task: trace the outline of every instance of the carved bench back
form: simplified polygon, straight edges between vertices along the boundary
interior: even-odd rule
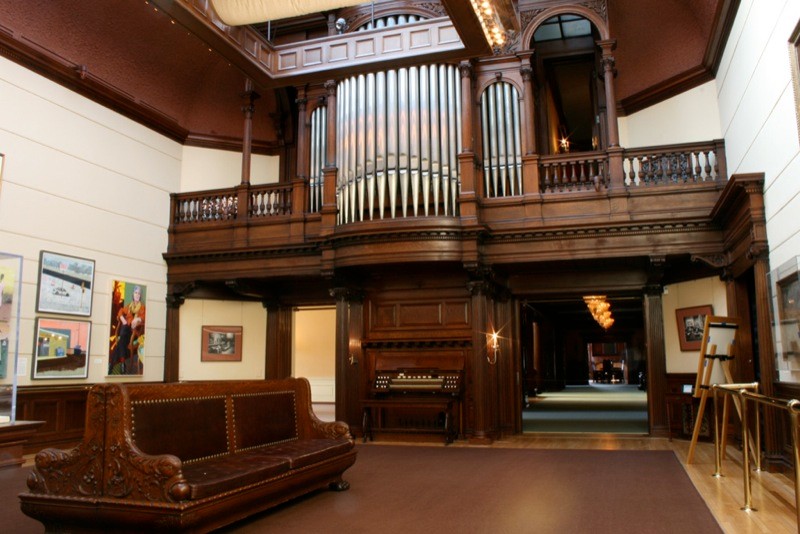
[[[308,393],[301,390],[308,385],[304,380],[289,379],[278,381],[191,382],[174,384],[157,384],[123,385],[126,410],[130,417],[129,426],[132,440],[141,451],[150,455],[173,454],[186,463],[263,446],[295,440],[299,437],[302,414],[310,408],[301,402],[309,402]]]

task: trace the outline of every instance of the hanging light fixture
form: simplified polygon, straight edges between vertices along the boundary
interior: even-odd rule
[[[595,320],[601,327],[607,330],[615,323],[611,313],[611,305],[608,301],[606,295],[591,295],[583,297],[588,309]]]

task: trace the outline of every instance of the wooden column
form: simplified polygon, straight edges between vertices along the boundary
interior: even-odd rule
[[[165,334],[166,338],[163,377],[164,382],[176,382],[180,380],[180,345],[179,341],[180,337],[180,307],[185,303],[185,295],[191,292],[194,288],[194,284],[188,284],[184,286],[170,286],[166,298],[166,327]]]
[[[615,59],[612,53],[616,46],[616,40],[602,40],[597,42],[602,51],[602,59],[606,104],[606,114],[608,137],[609,181],[608,188],[611,194],[624,194],[624,182],[623,151],[619,144],[619,138],[614,79],[616,73],[615,66]]]
[[[475,101],[473,91],[473,64],[469,61],[462,61],[459,66],[461,85],[461,100],[462,130],[461,135],[462,149],[458,156],[461,182],[461,189],[459,197],[459,211],[463,222],[468,225],[478,223],[478,205],[477,201],[479,187],[476,182],[478,177],[474,148],[475,143],[473,131],[474,125],[474,113]]]
[[[291,364],[292,328],[292,307],[270,302],[265,302],[264,306],[267,311],[266,346],[265,359],[265,379],[279,379],[291,376],[292,372]]]
[[[650,432],[651,436],[666,437],[669,433],[669,423],[666,416],[666,394],[667,390],[666,371],[666,354],[664,338],[663,291],[662,281],[666,259],[662,256],[651,256],[648,274],[648,285],[644,288],[643,307],[646,345],[647,387]]]
[[[335,394],[336,408],[336,420],[344,421],[353,427],[360,428],[362,422],[360,402],[364,394],[362,390],[361,370],[364,366],[364,357],[361,343],[364,334],[363,317],[363,298],[360,293],[344,287],[338,287],[330,290],[330,295],[336,299],[336,368],[335,373],[336,390]]]
[[[467,416],[467,439],[472,444],[490,444],[499,437],[499,415],[497,378],[498,374],[497,364],[487,336],[492,332],[494,324],[491,296],[492,286],[488,280],[478,280],[467,283],[471,294],[472,330],[472,348],[467,365],[467,372],[472,377],[466,392],[466,406],[473,405]],[[511,355],[502,353],[503,347],[502,342],[496,359],[509,357]]]
[[[541,191],[539,172],[539,156],[536,152],[535,113],[536,113],[534,87],[534,75],[531,64],[521,66],[520,70],[524,87],[524,103],[522,107],[521,118],[524,126],[525,136],[525,143],[523,161],[523,192],[527,197],[534,196],[540,197]]]
[[[770,294],[768,282],[769,266],[767,249],[757,250],[751,249],[755,261],[753,267],[754,285],[755,289],[756,327],[758,334],[758,352],[760,373],[759,386],[759,392],[765,396],[775,397],[775,382],[777,375],[773,343],[770,307]],[[775,410],[764,410],[762,415],[764,452],[767,463],[771,465],[784,465],[784,442],[790,443],[790,434],[785,439],[781,439],[780,421],[787,417],[785,413],[779,413]]]
[[[250,184],[251,157],[252,141],[252,119],[254,112],[254,101],[261,96],[254,90],[252,80],[246,79],[245,90],[242,96],[245,102],[241,109],[244,115],[243,147],[242,154],[242,163],[241,184]]]
[[[337,139],[336,135],[337,129],[337,84],[335,80],[330,80],[325,83],[327,94],[327,128],[326,151],[326,160],[323,172],[323,195],[321,212],[322,220],[320,234],[324,236],[332,234],[336,223],[337,208],[336,199],[337,161],[336,162]]]

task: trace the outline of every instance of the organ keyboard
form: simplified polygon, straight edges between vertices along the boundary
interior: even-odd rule
[[[429,393],[436,394],[440,393],[454,395],[460,394],[462,381],[460,369],[447,371],[416,369],[405,369],[394,371],[377,371],[372,389],[374,394],[399,393]]]
[[[368,350],[367,359],[369,363],[370,389],[371,398],[362,400],[363,417],[362,426],[364,440],[371,439],[374,431],[415,432],[437,432],[445,434],[445,443],[450,443],[458,436],[462,423],[461,396],[463,385],[465,355],[462,349],[437,349],[430,350]]]

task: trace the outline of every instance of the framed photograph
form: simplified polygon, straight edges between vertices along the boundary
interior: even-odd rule
[[[201,354],[201,362],[218,361],[242,361],[242,348],[243,328],[240,326],[202,326]]]
[[[110,329],[108,355],[108,375],[118,375],[139,376],[143,375],[143,362],[145,353],[146,309],[146,286],[133,282],[114,280],[111,292],[111,298]]]
[[[40,256],[38,279],[37,302],[36,309],[39,312],[82,316],[91,317],[95,264],[94,260],[85,259],[47,251],[41,251]]]
[[[711,305],[706,305],[689,308],[677,309],[676,312],[677,325],[681,351],[700,351],[705,321],[706,316],[713,315],[713,310]]]
[[[91,321],[38,317],[36,321],[35,338],[33,354],[34,362],[32,368],[32,379],[60,379],[87,378],[91,325]]]

